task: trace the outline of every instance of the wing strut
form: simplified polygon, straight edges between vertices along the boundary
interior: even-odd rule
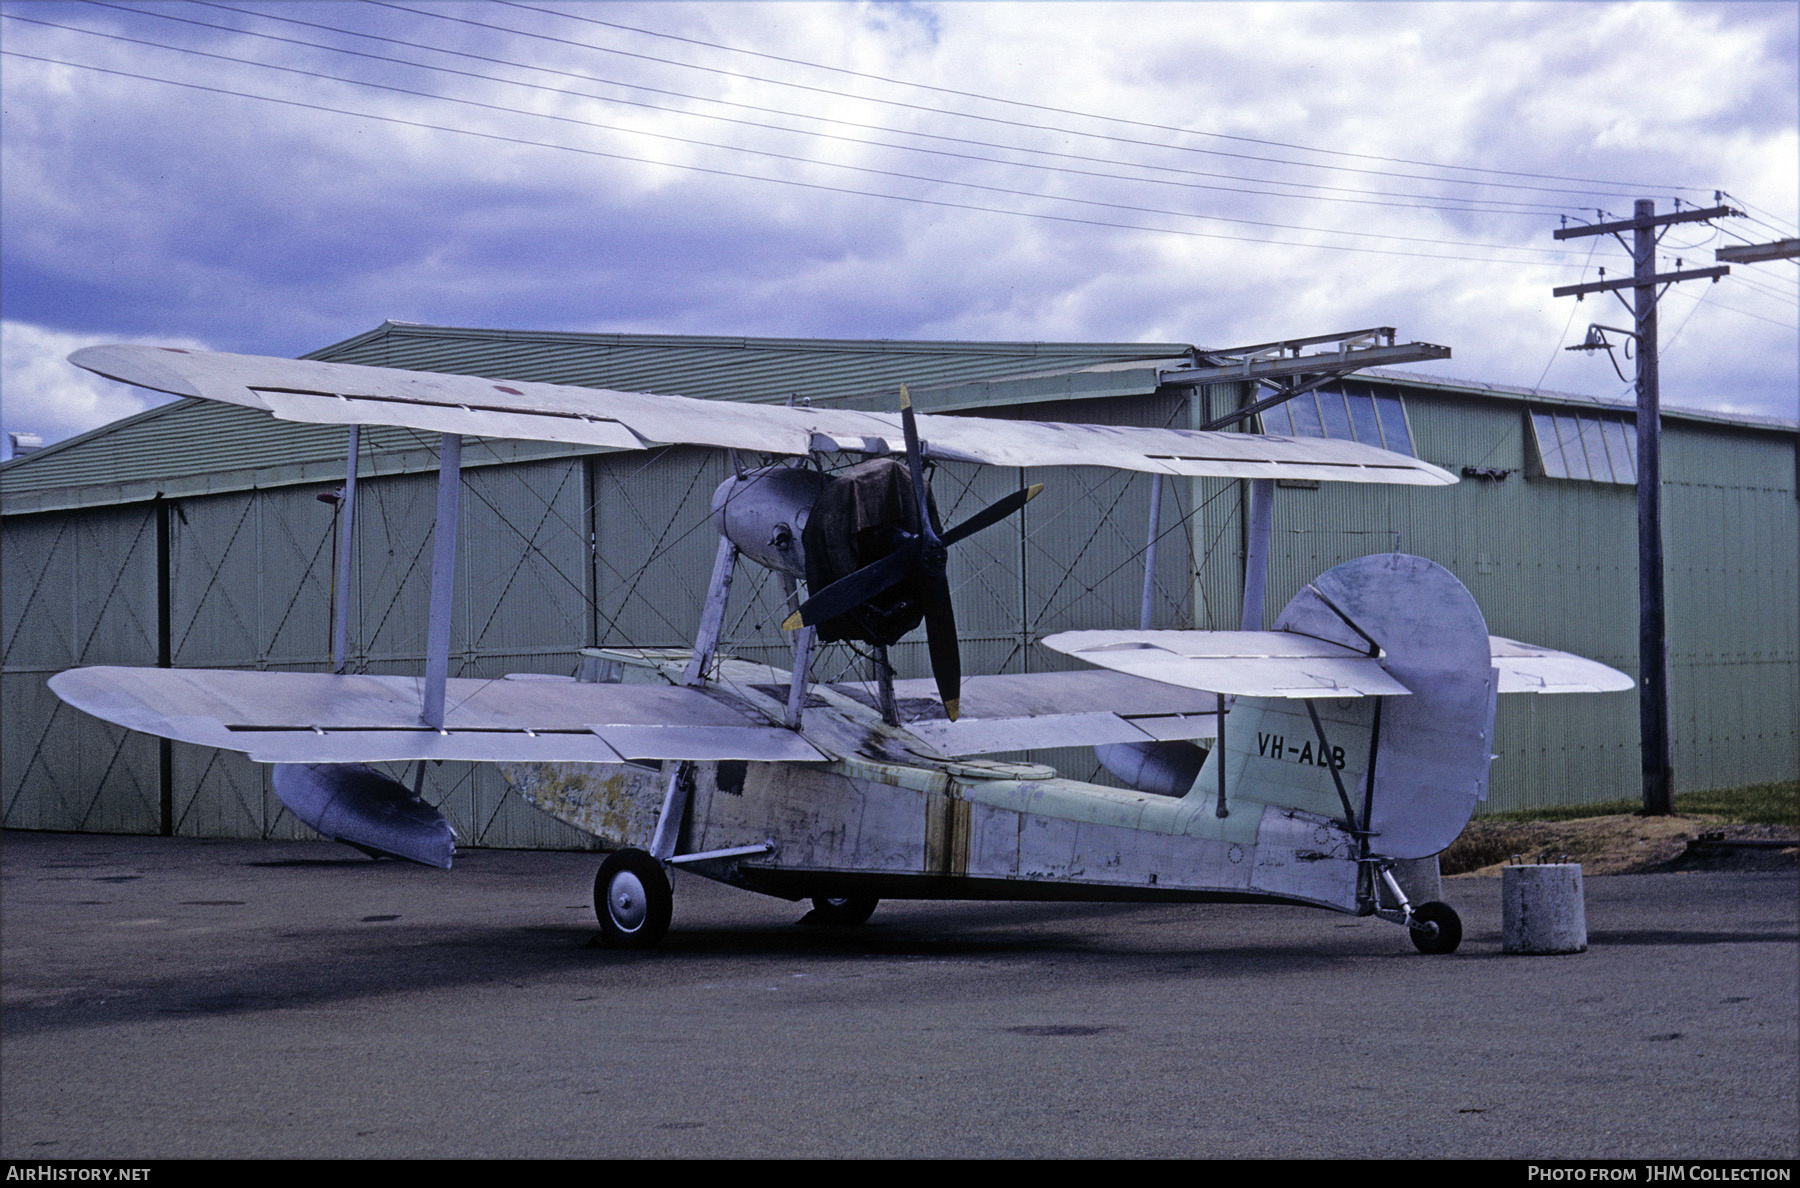
[[[1261,631],[1263,627],[1266,580],[1271,543],[1274,479],[1253,479],[1251,483],[1244,594],[1241,631]]]
[[[803,625],[796,634],[793,643],[793,656],[790,688],[783,722],[790,728],[798,730],[802,723],[811,654],[815,642],[816,627]],[[786,600],[784,605],[797,607],[800,602],[796,577],[782,571],[780,576]]]
[[[792,676],[784,721],[791,728],[798,730],[802,723],[811,654],[815,642],[816,627],[808,626],[801,629],[795,640]]]
[[[354,554],[355,501],[359,464],[360,425],[349,426],[348,456],[346,478],[340,510],[336,589],[337,593],[332,639],[332,672],[342,674],[347,666],[351,568]]]
[[[684,760],[664,764],[670,773],[664,800],[649,850],[650,855],[660,862],[668,862],[673,857],[694,784],[693,764]]]
[[[1361,832],[1361,856],[1366,859],[1370,854],[1369,833],[1372,817],[1372,807],[1381,733],[1382,710],[1386,699],[1378,696],[1374,700],[1374,709],[1370,732],[1369,757],[1365,778]]]
[[[1315,731],[1316,737],[1326,761],[1326,765],[1346,816],[1346,822],[1351,830],[1355,831],[1358,823],[1356,814],[1339,772],[1338,766],[1331,762],[1331,752],[1329,743],[1313,701],[1309,699],[1304,702]],[[1368,797],[1372,799],[1372,778],[1366,786]],[[1362,827],[1365,834],[1368,827],[1366,821]]]
[[[1270,479],[1255,479],[1251,481],[1249,525],[1247,529],[1244,590],[1242,612],[1242,630],[1248,632],[1262,630],[1267,569],[1272,531],[1272,512],[1274,481]],[[1236,700],[1221,693],[1218,697],[1218,728],[1215,743],[1219,755],[1216,817],[1228,817],[1225,763],[1225,719],[1229,703]],[[1147,571],[1145,593],[1143,629],[1149,630],[1149,575]]]
[[[721,534],[693,654],[684,673],[682,684],[691,686],[705,683],[722,630],[738,552],[736,545],[726,536]]]
[[[1225,721],[1227,710],[1227,699],[1225,695],[1217,694],[1217,731],[1214,745],[1218,759],[1218,792],[1214,815],[1219,818],[1227,818],[1229,814],[1226,797],[1226,776]]]
[[[1150,631],[1153,626],[1153,597],[1161,512],[1163,477],[1161,473],[1152,474],[1150,494],[1148,536],[1145,554],[1145,568],[1140,611],[1140,630]]]
[[[457,539],[459,530],[461,435],[443,434],[441,441],[436,523],[434,529],[434,553],[426,662],[426,676],[421,717],[427,726],[442,731],[445,717],[445,690],[448,673]]]

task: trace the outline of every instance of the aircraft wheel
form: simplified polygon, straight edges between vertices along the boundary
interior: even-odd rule
[[[1415,947],[1425,954],[1449,954],[1458,947],[1462,938],[1462,927],[1459,916],[1453,908],[1442,902],[1432,901],[1419,905],[1414,911],[1410,934]]]
[[[658,943],[666,932],[672,913],[672,891],[661,863],[642,849],[625,849],[611,854],[601,865],[595,880],[594,903],[604,942],[611,948],[649,948]]]
[[[839,897],[816,897],[812,899],[813,909],[802,922],[814,924],[846,926],[860,925],[868,920],[879,903],[878,898],[866,896],[843,896]]]

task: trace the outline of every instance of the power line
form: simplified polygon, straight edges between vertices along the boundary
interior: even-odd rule
[[[787,117],[830,124],[835,124],[943,142],[961,143],[1008,152],[1016,152],[1034,155],[1087,161],[1136,169],[1193,176],[1256,181],[1262,184],[1300,189],[1321,190],[1350,195],[1365,195],[1365,197],[1328,198],[1322,195],[1315,195],[1315,200],[1344,202],[1365,205],[1387,205],[1401,208],[1428,209],[1451,213],[1521,214],[1530,212],[1519,207],[1537,207],[1541,209],[1559,209],[1551,204],[1531,203],[1516,199],[1490,199],[1470,196],[1454,200],[1459,202],[1485,204],[1477,207],[1452,207],[1427,201],[1420,203],[1387,203],[1379,201],[1379,197],[1420,198],[1424,196],[1373,190],[1361,190],[1351,187],[1324,186],[1314,183],[1296,182],[1274,179],[1256,179],[1237,174],[1221,173],[1139,162],[1118,162],[1085,154],[1066,153],[959,137],[951,137],[934,134],[819,116],[777,108],[771,108],[702,96],[632,83],[540,67],[498,58],[490,58],[404,40],[332,26],[238,8],[205,0],[200,0],[209,6],[233,13],[306,26],[356,37],[382,41],[433,52],[486,61],[509,66],[519,69],[531,70],[600,82],[604,84],[738,108]],[[1062,170],[1029,162],[1007,161],[993,161],[992,163],[1021,168],[1043,169],[1055,172],[1068,172],[1076,174],[1153,184],[1172,185],[1195,189],[1211,189],[1227,192],[1238,192],[1270,197],[1301,197],[1301,195],[1285,194],[1275,191],[1258,190],[1236,187],[1174,182],[1159,178],[1125,178],[1115,175],[1097,174],[1084,170]],[[436,17],[447,20],[454,20],[520,36],[533,37],[601,52],[617,52],[605,48],[510,28],[446,17],[435,13],[423,12],[390,3],[387,7],[417,15]],[[212,25],[157,13],[150,13],[113,4],[102,4],[102,6],[143,16],[155,16],[197,25],[201,27],[228,30],[247,36],[268,37],[272,36],[229,26]],[[644,104],[629,100],[596,96],[587,96],[600,101],[647,107],[651,110],[675,111],[695,118],[723,119],[727,122],[741,122],[753,127],[771,127],[752,121],[734,121],[706,113],[686,112],[653,104]],[[841,138],[851,143],[869,144],[901,151],[926,152],[931,150],[879,141],[867,141],[852,137]],[[707,69],[645,55],[628,55],[651,61],[697,69]],[[402,59],[378,59],[392,61],[422,69],[444,69]],[[294,44],[309,45],[332,52],[351,53],[357,52],[295,40]],[[1478,182],[1464,182],[1457,179],[1420,178],[1420,180],[1458,184],[1483,184]],[[471,74],[469,77],[484,78],[513,85],[532,86],[536,84],[519,83],[514,80],[493,79],[489,76]],[[853,98],[866,98],[820,88],[807,88],[816,91]],[[1308,166],[1318,168],[1303,162],[1290,162],[1267,158],[1251,158],[1259,160],[1273,160],[1279,164]],[[796,129],[786,128],[775,128],[796,136],[809,134]],[[1381,158],[1366,154],[1343,154],[1383,160],[1406,160],[1397,158]],[[978,96],[995,102],[1008,103],[1016,102],[991,96]],[[646,33],[652,36],[668,36],[645,30],[637,30],[630,26],[616,26]],[[602,25],[611,23],[574,17],[569,14],[557,14]],[[1145,124],[1141,121],[1119,121],[1127,123],[1137,123],[1147,127],[1165,127],[1160,125]],[[1313,150],[1303,146],[1294,146],[1303,150],[1336,153],[1338,150]],[[1079,115],[1088,115],[1096,119],[1114,119],[1087,113],[1074,112]],[[1555,178],[1560,175],[1531,174],[1526,176]],[[970,160],[987,161],[992,159],[976,156],[968,156]],[[1450,166],[1437,166],[1442,168],[1473,169],[1475,167]],[[835,138],[826,133],[809,133],[829,139]],[[776,80],[762,80],[782,85],[795,85]],[[1672,187],[1678,189],[1694,189],[1698,187]],[[833,69],[837,68],[820,65],[820,69]],[[939,154],[937,155],[964,156],[961,154]],[[513,7],[530,8],[527,6],[514,4]],[[1046,108],[1052,110],[1067,111],[1068,109]],[[1021,106],[1043,106],[1020,103]],[[904,85],[926,86],[926,84],[911,84]],[[101,0],[90,0],[100,5]],[[1223,134],[1203,133],[1207,135],[1225,135]],[[1255,138],[1237,138],[1251,141]],[[1433,242],[1457,242],[1453,241],[1428,241]],[[275,40],[290,40],[279,38],[271,38]],[[872,102],[886,102],[877,100],[868,100]],[[1089,135],[1084,133],[1072,133],[1079,135]],[[531,11],[551,11],[535,9]],[[1265,143],[1281,144],[1273,141]],[[986,118],[971,116],[967,118]],[[748,53],[756,51],[738,51]],[[732,47],[715,47],[729,49]]]
[[[558,144],[407,119],[346,110],[315,103],[237,91],[228,88],[168,79],[83,63],[55,59],[0,48],[0,55],[116,76],[397,125],[451,133],[493,141],[549,149],[684,171],[941,208],[964,210],[1077,225],[1276,246],[1466,262],[1549,267],[1569,267],[1550,261],[1523,261],[1321,243],[1317,244],[1115,222],[864,190],[793,179],[750,174],[720,168],[654,160],[623,153]]]
[[[1325,169],[1455,185],[1471,185],[1552,193],[1590,194],[1594,191],[1513,183],[1437,177],[1339,165],[1324,165],[1301,161],[1177,145],[1056,126],[946,110],[897,100],[883,99],[715,67],[711,67],[518,29],[426,10],[415,9],[386,0],[365,0],[365,3],[427,17],[589,50],[675,66],[680,68],[803,90],[835,97],[885,105],[942,116],[1002,124],[1009,126],[1187,153],[1197,153],[1311,169]],[[1676,189],[1695,189],[1700,187],[1672,187]]]
[[[1200,220],[1268,229],[1344,236],[1451,247],[1472,247],[1561,257],[1567,253],[1551,249],[1361,231],[1351,231],[1207,214],[1051,194],[830,161],[821,161],[795,155],[634,128],[450,96],[247,59],[28,18],[0,12],[1,16],[103,38],[258,68],[514,115],[524,116],[754,156],[883,177],[977,190],[1009,197],[1028,198],[1124,212]],[[251,98],[267,98],[219,88],[214,89]],[[133,75],[149,81],[172,82],[151,76]],[[1286,241],[1245,239],[1249,242],[1292,242]],[[65,62],[60,64],[80,67],[85,64]],[[1243,238],[1228,236],[1212,236],[1218,238]],[[1332,246],[1299,244],[1295,246]],[[1432,254],[1427,258],[1445,258]],[[1370,251],[1379,249],[1348,249]]]
[[[62,25],[57,25],[53,22],[31,21],[35,23],[90,35],[137,43],[177,52],[206,56],[250,66],[259,66],[265,69],[279,70],[353,85],[383,89],[414,96],[446,102],[460,103],[511,114],[526,115],[536,115],[540,118],[549,118],[617,132],[623,132],[654,137],[703,147],[720,149],[726,151],[741,152],[770,157],[774,159],[838,168],[907,180],[921,181],[930,184],[948,184],[1016,197],[1056,202],[1063,202],[1142,214],[1160,215],[1179,218],[1194,218],[1235,223],[1246,226],[1287,231],[1299,231],[1316,234],[1341,235],[1355,235],[1363,238],[1384,239],[1399,242],[1409,242],[1448,247],[1471,247],[1495,249],[1511,252],[1530,252],[1540,254],[1563,255],[1555,250],[1466,241],[1448,240],[1419,236],[1398,236],[1369,232],[1358,232],[1344,231],[1332,228],[1311,227],[1260,220],[1234,219],[1224,216],[1205,215],[1188,211],[1172,210],[1121,203],[1109,203],[1088,199],[1074,198],[994,186],[987,186],[976,183],[960,182],[938,177],[930,177],[890,170],[876,170],[863,167],[843,165],[835,162],[823,162],[785,154],[748,149],[733,145],[649,132],[637,129],[623,128],[593,121],[571,119],[567,117],[551,116],[541,113],[525,111],[498,104],[489,104],[442,95],[366,82],[361,80],[255,62],[251,60],[225,55],[212,54],[183,47],[125,37],[84,28]],[[201,27],[227,31],[243,36],[251,36],[360,57],[364,57],[419,69],[433,70],[445,73],[508,85],[527,87],[562,94],[575,95],[601,102],[614,102],[631,104],[633,101],[614,99],[528,83],[471,72],[450,69],[402,59],[364,53],[357,51],[287,38],[279,37],[269,34],[195,21],[184,18],[166,17]],[[1418,256],[1422,258],[1434,258],[1468,260],[1475,262],[1484,262],[1477,258],[1445,255],[1432,253],[1422,253],[1383,251],[1378,248],[1350,248],[1343,245],[1320,244],[1314,245],[1301,244],[1275,239],[1258,239],[1245,237],[1186,232],[1171,228],[1145,227],[1135,224],[1109,223],[1099,220],[1076,220],[1064,219],[1061,221],[1070,221],[1081,222],[1093,225],[1118,227],[1124,229],[1149,230],[1164,233],[1198,235],[1202,237],[1229,239],[1244,242],[1266,243],[1290,246],[1321,246],[1339,250],[1356,250],[1388,254]],[[460,51],[448,50],[433,46],[349,30],[323,25],[317,25],[310,22],[290,21],[290,23],[305,24],[328,31],[342,33],[351,36],[369,38],[404,45],[429,52],[452,54],[457,56],[475,58],[522,69],[541,70],[557,74],[566,74],[570,77],[582,78],[591,76],[576,75],[561,71],[553,71],[546,68],[528,66],[505,59],[483,58],[479,55],[464,54]],[[1083,170],[1063,170],[1026,162],[998,161],[989,158],[959,154],[944,154],[940,154],[1005,166],[1066,172],[1118,181],[1158,182],[1162,179],[1134,178],[1125,178],[1115,175],[1101,174]],[[853,143],[870,144],[902,151],[929,152],[934,150],[921,149],[911,146],[889,144],[881,142],[865,141],[851,137],[833,137],[818,133],[809,133],[801,130],[788,128],[779,128],[747,121],[727,120],[734,123],[746,123],[753,127],[763,127],[796,135],[807,135],[822,136],[828,139],[842,139]],[[819,186],[811,186],[815,188],[895,200],[931,203],[931,200],[911,198],[906,196],[848,189],[843,187]],[[1054,219],[1058,216],[1041,216],[1005,208],[985,207],[964,203],[934,203],[966,209],[980,210],[1026,217],[1044,217]],[[265,17],[269,19],[289,21],[286,17],[274,17],[246,10],[232,8],[227,5],[216,4],[211,6],[243,15]],[[736,173],[726,170],[699,170],[729,176],[743,177],[750,180],[779,181],[783,180],[747,174]],[[516,143],[537,145],[550,148],[567,149],[568,146],[548,144],[544,142],[512,137],[500,137]],[[254,95],[243,92],[237,92],[222,88],[199,88],[213,90],[242,97],[267,101],[276,101],[267,96]],[[165,14],[149,13],[119,5],[101,4],[102,7],[107,7],[141,16],[152,16],[163,17]],[[384,117],[375,117],[356,112],[316,105],[305,105],[300,106],[314,106],[318,109],[347,115],[379,119]],[[1042,151],[1020,147],[979,142],[986,147],[992,147],[1004,150],[1037,153]],[[664,162],[650,162],[648,158],[637,157],[626,154],[602,154],[596,155],[609,156],[618,159],[651,163],[668,164]],[[778,109],[756,109],[806,119],[822,119],[802,113],[783,112]],[[159,82],[171,85],[188,85],[176,83],[172,80],[156,78],[148,75],[134,75],[146,81]],[[656,88],[641,88],[637,84],[617,83],[607,79],[594,80],[610,85],[616,85],[654,91]],[[433,16],[438,14],[425,13],[421,14],[416,10],[408,9],[401,5],[390,5],[385,6],[417,15]],[[420,124],[419,126],[435,128],[439,130],[457,132],[467,132],[463,129],[442,127],[438,125]],[[1168,168],[1127,162],[1126,166],[1132,168],[1161,169]],[[1243,191],[1277,197],[1299,197],[1299,195],[1274,194],[1257,191]],[[654,110],[670,111],[671,109],[654,105],[632,104],[638,106],[647,106]],[[1321,198],[1314,200],[1327,201],[1353,201],[1346,199]],[[501,30],[528,36],[539,36],[534,34],[526,34],[518,30]],[[704,118],[722,118],[698,113],[683,113],[681,114],[700,115]],[[81,68],[87,68],[79,63],[61,63],[65,65]],[[29,21],[31,18],[18,17],[10,12],[3,15]],[[1278,182],[1273,184],[1288,185],[1298,185],[1303,183]],[[674,168],[691,168],[686,166],[670,165]],[[872,125],[856,125],[862,127],[880,127]],[[465,21],[461,23],[482,24],[479,22],[469,22]],[[1516,212],[1486,212],[1490,213],[1518,213]],[[695,96],[704,101],[717,102]],[[499,29],[500,26],[482,26]],[[825,122],[842,122],[827,119]],[[807,184],[785,182],[783,184]],[[1487,260],[1496,263],[1504,261]],[[48,62],[52,59],[39,59]],[[1098,158],[1085,158],[1098,161]],[[109,72],[122,74],[127,72]],[[1211,187],[1192,187],[1196,188],[1213,188]]]
[[[1754,218],[1748,220],[1778,232],[1784,237],[1792,237],[1796,232],[1796,226],[1793,222],[1784,220],[1782,216],[1774,214],[1759,207],[1732,193],[1721,191],[1722,195],[1750,210],[1766,216],[1770,219],[1783,220],[1777,224]]]
[[[1800,297],[1792,293],[1785,293],[1763,282],[1758,278],[1747,275],[1745,269],[1735,269],[1728,278],[1783,304],[1800,308]]]
[[[1571,303],[1570,313],[1562,332],[1545,366],[1533,388],[1541,389],[1550,369],[1561,356],[1564,345],[1576,314],[1580,307],[1580,303]],[[1584,274],[1591,263],[1600,241],[1596,238],[1590,245],[1588,256],[1581,267]],[[1496,449],[1500,441],[1496,441]],[[1489,455],[1494,452],[1490,448]],[[1482,461],[1487,460],[1485,455]]]
[[[600,26],[876,81],[1062,115],[1070,115],[1152,130],[1178,133],[1347,158],[1498,175],[1577,182],[1633,190],[1666,188],[1645,183],[1605,180],[1447,164],[1330,149],[1141,121],[949,88],[705,41],[508,0],[493,0],[506,6]],[[1705,187],[1679,186],[1673,189],[1701,190]],[[389,7],[403,8],[396,4],[385,4]]]
[[[1465,197],[1457,202],[1497,204],[1485,206],[1452,206],[1427,201],[1387,202],[1382,197],[1422,199],[1422,195],[1250,178],[1241,175],[1103,158],[894,128],[726,100],[528,64],[287,17],[197,0],[225,11],[519,69],[785,117],[986,148],[1197,177],[1263,181],[1267,184],[1368,196],[1364,197],[1332,197],[1125,175],[995,158],[793,128],[640,101],[575,91],[440,66],[129,7],[100,0],[88,0],[94,6],[256,38],[508,85],[791,134],[1013,167],[1125,182],[1293,199],[1428,210],[1448,213],[1528,215],[1561,208],[1551,204]],[[34,21],[52,27],[129,41],[121,35],[44,21]],[[180,50],[162,43],[142,43]]]
[[[1710,303],[1713,307],[1725,310],[1790,331],[1800,331],[1800,325],[1783,322],[1738,308],[1713,299]]]

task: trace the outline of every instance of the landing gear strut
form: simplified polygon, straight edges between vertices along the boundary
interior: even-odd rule
[[[1393,874],[1391,864],[1383,863],[1377,867],[1380,877],[1398,905],[1399,921],[1408,928],[1411,940],[1420,952],[1428,954],[1447,954],[1456,950],[1462,938],[1462,927],[1458,913],[1446,903],[1431,901],[1415,906],[1411,904]],[[1382,912],[1388,918],[1392,918],[1392,913]]]

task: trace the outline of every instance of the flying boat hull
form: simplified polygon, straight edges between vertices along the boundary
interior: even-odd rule
[[[651,764],[509,763],[500,770],[527,802],[614,847],[650,850],[671,777],[687,780],[687,810],[675,847],[677,865],[722,882],[787,898],[857,894],[891,898],[1273,901],[1359,911],[1357,840],[1329,815],[1242,799],[1221,816],[1203,779],[1186,796],[1172,797],[1061,778],[1049,767],[1027,763],[937,758],[849,697],[808,709],[808,736],[833,739],[843,756],[827,763],[696,762],[672,772]],[[743,692],[779,673],[726,660],[721,680]]]

